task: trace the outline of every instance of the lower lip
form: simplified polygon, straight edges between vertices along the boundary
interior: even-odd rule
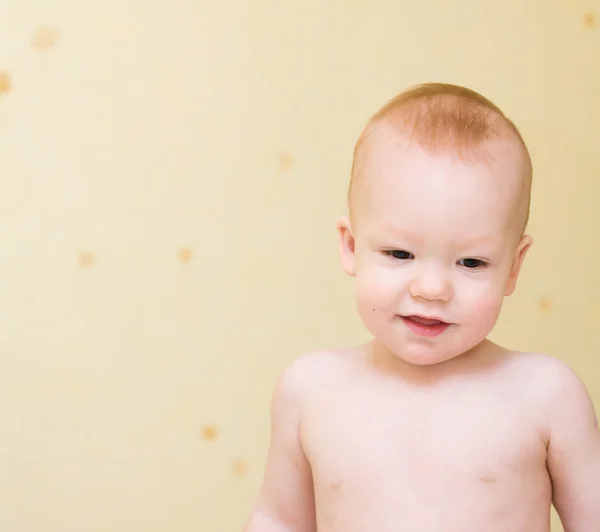
[[[414,333],[420,336],[427,337],[435,337],[443,333],[451,324],[445,323],[441,323],[433,325],[425,325],[406,317],[402,317],[402,319],[409,329]]]

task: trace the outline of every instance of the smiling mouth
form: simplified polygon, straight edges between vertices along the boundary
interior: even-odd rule
[[[416,315],[412,315],[410,316],[403,316],[403,318],[408,319],[425,326],[431,326],[444,324],[445,326],[449,324],[437,318],[429,318],[423,317]]]
[[[427,337],[431,338],[442,334],[451,324],[435,318],[427,318],[415,315],[413,316],[400,316],[410,331],[419,336]]]

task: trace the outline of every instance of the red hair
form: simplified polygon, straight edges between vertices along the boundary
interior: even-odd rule
[[[360,177],[365,142],[375,130],[382,125],[392,130],[423,149],[432,153],[452,153],[462,158],[482,158],[484,153],[483,146],[491,141],[508,143],[517,148],[520,158],[525,195],[523,208],[526,225],[529,214],[529,200],[532,177],[532,168],[530,155],[521,134],[513,122],[492,102],[473,90],[456,85],[440,83],[428,83],[412,87],[399,94],[382,107],[370,120],[355,145],[348,197],[351,211],[355,186]]]

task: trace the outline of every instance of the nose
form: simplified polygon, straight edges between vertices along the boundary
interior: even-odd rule
[[[409,292],[412,297],[433,301],[439,301],[446,302],[450,300],[452,296],[452,285],[448,275],[441,267],[435,266],[429,266],[425,267],[420,267],[415,269],[415,273],[410,283]]]

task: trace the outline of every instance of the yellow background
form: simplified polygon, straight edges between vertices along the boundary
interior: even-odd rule
[[[355,313],[352,284],[339,269],[334,223],[343,210],[352,146],[368,116],[406,85],[433,80],[465,84],[488,96],[518,122],[536,163],[531,231],[535,239],[517,294],[510,299],[493,338],[515,348],[546,351],[569,362],[585,380],[597,404],[600,400],[600,364],[596,339],[599,292],[600,93],[598,0],[421,1],[225,0],[2,0],[0,8],[0,530],[8,532],[213,532],[241,530],[260,484],[268,437],[268,404],[274,380],[282,367],[306,350],[350,344],[367,339]]]

